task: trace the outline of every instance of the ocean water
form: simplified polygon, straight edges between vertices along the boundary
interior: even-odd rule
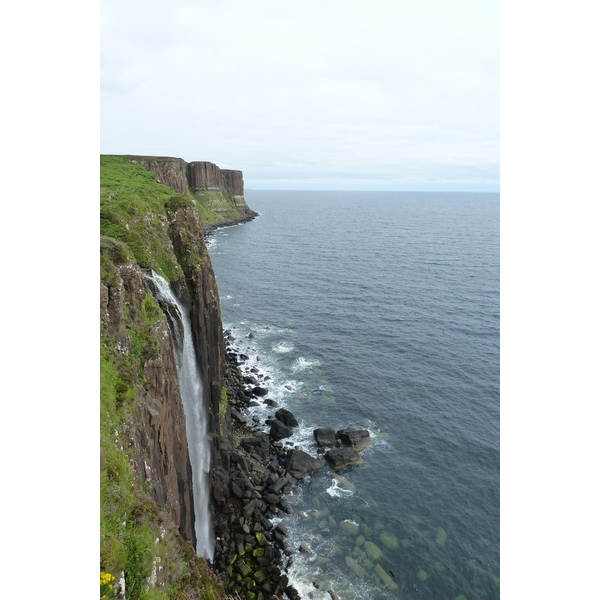
[[[224,328],[232,330],[237,345],[268,380],[269,396],[293,412],[301,424],[290,442],[316,456],[312,430],[317,427],[362,426],[370,431],[373,445],[362,453],[363,463],[338,477],[327,467],[295,488],[290,500],[294,513],[282,516],[290,531],[290,548],[294,553],[289,575],[304,598],[329,599],[330,588],[342,599],[499,599],[499,194],[460,193],[247,191],[247,203],[261,215],[253,222],[216,231],[208,245],[220,295]],[[262,422],[275,411],[260,405],[250,414]],[[311,555],[296,551],[302,541],[311,549]]]

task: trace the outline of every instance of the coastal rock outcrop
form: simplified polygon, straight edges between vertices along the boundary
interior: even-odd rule
[[[318,447],[334,447],[336,444],[336,439],[335,432],[333,428],[318,428],[313,431],[313,434],[317,443]]]
[[[368,430],[355,427],[351,427],[349,428],[338,430],[335,435],[337,440],[338,438],[342,445],[351,447],[359,452],[371,446],[372,442]]]
[[[302,450],[293,449],[288,456],[287,469],[290,474],[297,479],[300,479],[311,473],[321,470],[323,466],[322,462],[319,460],[314,458]]]
[[[347,446],[339,448],[334,448],[325,453],[325,459],[333,470],[338,470],[346,469],[359,464],[362,463],[362,458],[358,452],[352,448]]]
[[[208,232],[218,226],[247,221],[255,217],[257,213],[250,209],[245,201],[243,175],[242,171],[222,169],[213,163],[205,161],[195,161],[188,163],[181,158],[165,157],[154,157],[130,155],[128,159],[143,166],[148,170],[156,174],[156,181],[172,188],[185,196],[196,200],[210,209],[214,215],[214,221],[205,223],[205,228]]]

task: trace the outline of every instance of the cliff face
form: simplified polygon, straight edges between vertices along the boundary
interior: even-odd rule
[[[184,539],[190,541],[195,547],[194,517],[191,470],[189,459],[185,425],[185,416],[180,396],[173,350],[173,341],[165,317],[156,311],[156,320],[147,332],[150,350],[142,358],[139,365],[145,383],[136,386],[132,416],[125,421],[122,432],[124,441],[131,450],[130,459],[140,487],[146,491],[153,500],[170,512],[175,525]],[[138,266],[127,263],[115,267],[115,274],[101,282],[100,294],[101,322],[105,338],[111,341],[124,356],[131,356],[132,331],[144,326],[141,314],[146,296],[142,272]]]
[[[251,219],[257,214],[245,203],[243,176],[242,171],[221,169],[213,163],[204,161],[195,161],[188,164],[180,158],[128,156],[131,161],[142,165],[148,170],[156,174],[158,182],[170,186],[185,196],[195,200],[203,207],[207,208],[213,215],[202,213],[206,224],[213,225],[233,224]]]
[[[213,513],[229,501],[229,455],[233,447],[231,420],[224,387],[225,353],[217,286],[204,239],[203,225],[195,200],[185,197],[182,174],[187,168],[183,160],[158,161],[152,174],[124,157],[101,157],[101,257],[100,298],[102,391],[101,396],[101,569],[114,575],[117,581],[122,574],[125,587],[150,585],[164,588],[166,594],[174,584],[190,597],[204,597],[196,586],[217,584],[200,567],[202,561],[183,548],[170,528],[195,548],[193,489],[184,414],[177,378],[172,338],[165,315],[144,286],[144,270],[151,269],[166,277],[179,301],[190,311],[196,353],[203,381],[203,397],[198,399],[206,408],[211,446],[211,489]],[[161,554],[189,561],[185,569],[173,566],[158,568]],[[168,180],[180,187],[167,187],[155,180]],[[134,591],[126,594],[128,599],[137,597]],[[146,554],[139,552],[139,547],[147,547]]]
[[[143,165],[146,169],[155,173],[157,177],[157,181],[176,190],[183,195],[189,197],[188,178],[188,164],[183,160],[178,158],[162,157],[132,157],[131,158],[133,162],[137,162]]]
[[[204,242],[203,227],[197,211],[192,207],[182,207],[172,215],[171,228],[174,251],[183,269],[184,279],[173,282],[172,287],[179,300],[190,309],[196,352],[203,377],[203,401],[207,410],[209,435],[211,439],[211,476],[213,501],[222,507],[229,499],[228,485],[229,453],[233,447],[233,443],[230,414],[228,405],[221,402],[225,371],[225,352],[218,292],[210,259]]]

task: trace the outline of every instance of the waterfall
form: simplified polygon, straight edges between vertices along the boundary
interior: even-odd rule
[[[190,320],[187,312],[174,296],[167,281],[153,271],[151,275],[146,275],[146,282],[151,294],[165,312],[174,343],[177,376],[186,419],[186,431],[192,474],[193,495],[195,518],[195,531],[197,540],[196,553],[212,562],[214,550],[214,541],[210,517],[208,476],[210,468],[210,443],[207,437],[206,426],[206,416],[202,398],[203,386],[194,348]]]

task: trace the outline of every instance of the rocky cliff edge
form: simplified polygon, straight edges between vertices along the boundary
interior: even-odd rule
[[[202,161],[187,162],[180,158],[164,157],[150,157],[127,155],[127,159],[142,166],[156,175],[156,181],[174,189],[183,195],[196,201],[198,209],[204,223],[205,229],[209,230],[217,226],[230,225],[250,220],[258,214],[250,209],[245,201],[243,175],[242,171],[222,169],[210,162]]]

